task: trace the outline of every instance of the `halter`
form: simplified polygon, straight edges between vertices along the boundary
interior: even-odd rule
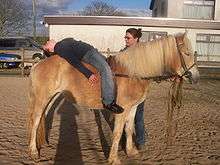
[[[187,67],[184,59],[183,54],[180,50],[182,45],[184,45],[183,40],[181,38],[183,37],[175,37],[177,48],[180,58],[181,65],[184,70],[184,73],[181,75],[178,76],[181,78],[184,76],[189,79],[190,82],[192,82],[192,72],[191,74],[190,69],[194,67],[196,65],[195,61],[188,69]]]

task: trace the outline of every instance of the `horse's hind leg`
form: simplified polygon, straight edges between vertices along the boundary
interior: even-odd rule
[[[34,97],[31,103],[32,104],[31,107],[30,111],[31,113],[29,117],[29,138],[30,138],[29,143],[29,150],[31,157],[35,159],[40,157],[40,150],[41,144],[45,142],[44,127],[44,112],[46,107],[49,100],[49,98],[46,93],[42,91],[38,91],[39,96],[32,96]],[[43,122],[42,123],[42,124],[39,123]]]
[[[134,145],[133,140],[134,124],[134,120],[136,112],[137,106],[133,106],[131,109],[131,110],[128,116],[127,117],[127,121],[125,126],[126,138],[126,152],[129,157],[136,155],[139,153],[135,146]]]
[[[29,129],[30,129],[30,135],[29,139],[30,137],[29,146],[29,151],[32,158],[35,159],[38,157],[39,157],[39,151],[37,149],[37,138],[36,140],[37,133],[37,129],[39,125],[43,111],[43,107],[40,102],[36,101],[36,102],[33,109],[33,113],[30,120],[32,120],[32,123]]]
[[[114,164],[121,164],[120,159],[118,157],[118,148],[121,137],[125,123],[125,117],[127,112],[124,112],[124,113],[116,115],[115,117],[115,121],[113,133],[113,138],[112,145],[109,157],[108,159],[109,163]]]

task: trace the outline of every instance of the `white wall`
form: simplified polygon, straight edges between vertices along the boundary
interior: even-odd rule
[[[166,32],[169,34],[173,35],[179,33],[184,33],[187,29],[188,33],[188,36],[190,39],[192,43],[193,48],[195,48],[196,38],[196,33],[218,34],[220,34],[220,30],[205,30],[195,29],[173,28],[151,27],[129,26],[113,26],[91,25],[50,25],[49,33],[49,37],[58,41],[64,38],[68,37],[72,37],[76,39],[77,40],[81,40],[89,43],[101,51],[105,51],[109,48],[112,51],[117,51],[123,48],[125,44],[124,41],[124,37],[126,29],[133,27],[136,28],[142,28],[142,31],[157,31]]]
[[[124,39],[125,31],[128,27],[114,26],[106,26],[86,25],[51,25],[49,30],[51,34],[49,34],[51,39],[55,39],[57,41],[67,37],[73,37],[74,39],[83,41],[89,43],[100,50],[101,51],[106,51],[108,47],[111,51],[117,51],[123,48],[124,44],[123,39]]]
[[[182,18],[183,16],[183,6],[184,0],[168,0],[168,7],[167,11],[168,9],[167,14],[168,12],[167,17],[170,18]]]
[[[183,18],[183,12],[184,0],[167,0],[168,2],[167,13],[167,17],[170,18]],[[220,0],[215,0],[215,13],[214,20],[220,20]],[[153,6],[156,6],[159,10],[161,7],[161,2],[162,2],[161,0],[157,0],[156,2],[155,0],[155,5]],[[159,12],[160,12],[160,10],[156,11]]]
[[[124,48],[125,44],[124,37],[126,29],[133,27],[136,28],[142,28],[142,31],[153,31],[166,32],[169,34],[174,35],[178,33],[183,33],[187,30],[183,28],[173,28],[151,27],[129,26],[113,26],[93,25],[50,25],[49,30],[49,35],[51,39],[55,39],[57,41],[67,37],[72,37],[76,39],[76,40],[80,40],[89,43],[95,47],[100,51],[107,51],[107,49],[111,49],[109,51],[116,52]],[[213,34],[220,34],[220,30],[209,30],[191,29],[187,29],[188,34],[188,38],[190,39],[192,46],[193,50],[196,50],[196,34],[198,33]],[[216,60],[220,61],[220,58]]]
[[[220,0],[215,0],[215,4],[216,2],[215,7],[215,20],[220,20]]]
[[[73,37],[74,39],[83,41],[89,43],[101,51],[106,51],[109,47],[110,51],[118,51],[123,48],[125,44],[124,39],[126,29],[133,27],[136,28],[142,28],[142,31],[155,31],[168,32],[168,34],[172,34],[183,33],[185,32],[185,29],[181,28],[166,28],[156,27],[124,26],[104,26],[98,25],[100,26],[94,25],[50,25],[49,33],[49,37],[58,41],[64,38],[69,37]],[[190,39],[193,40],[194,36],[195,35],[191,34],[194,30],[189,30],[189,35]]]

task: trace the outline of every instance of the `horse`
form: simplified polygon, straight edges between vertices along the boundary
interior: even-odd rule
[[[125,130],[126,136],[126,152],[128,156],[133,156],[139,153],[133,142],[132,135],[133,135],[134,121],[137,105],[144,101],[147,95],[149,84],[152,82],[150,78],[163,77],[169,78],[171,77],[182,78],[191,83],[197,82],[199,77],[199,72],[195,63],[194,54],[189,40],[186,33],[182,34],[171,35],[149,42],[141,42],[134,46],[129,48],[126,50],[108,58],[108,62],[112,69],[112,71],[115,75],[114,79],[116,86],[117,104],[121,105],[124,109],[123,113],[114,115],[114,126],[112,140],[112,144],[108,159],[109,163],[114,164],[120,164],[121,162],[118,156],[118,149],[123,130]],[[54,55],[41,61],[31,69],[30,80],[29,111],[28,115],[29,153],[34,158],[39,157],[41,146],[46,142],[45,131],[45,118],[54,101],[61,94],[78,106],[86,107],[89,109],[103,109],[101,98],[100,85],[100,81],[93,86],[89,85],[87,78],[65,60],[58,55]],[[97,74],[97,70],[93,67],[87,64],[84,65]]]

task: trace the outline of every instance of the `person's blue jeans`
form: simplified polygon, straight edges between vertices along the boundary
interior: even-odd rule
[[[138,105],[135,117],[135,125],[136,139],[136,143],[137,145],[141,145],[145,144],[145,133],[144,118],[144,102],[143,102]]]
[[[103,104],[107,105],[112,103],[113,102],[115,98],[114,86],[113,78],[112,74],[111,69],[107,62],[106,63],[106,58],[97,51],[97,49],[92,49],[86,53],[82,59],[82,61],[86,62],[86,63],[90,64],[96,68],[99,72],[101,77],[101,95]]]

